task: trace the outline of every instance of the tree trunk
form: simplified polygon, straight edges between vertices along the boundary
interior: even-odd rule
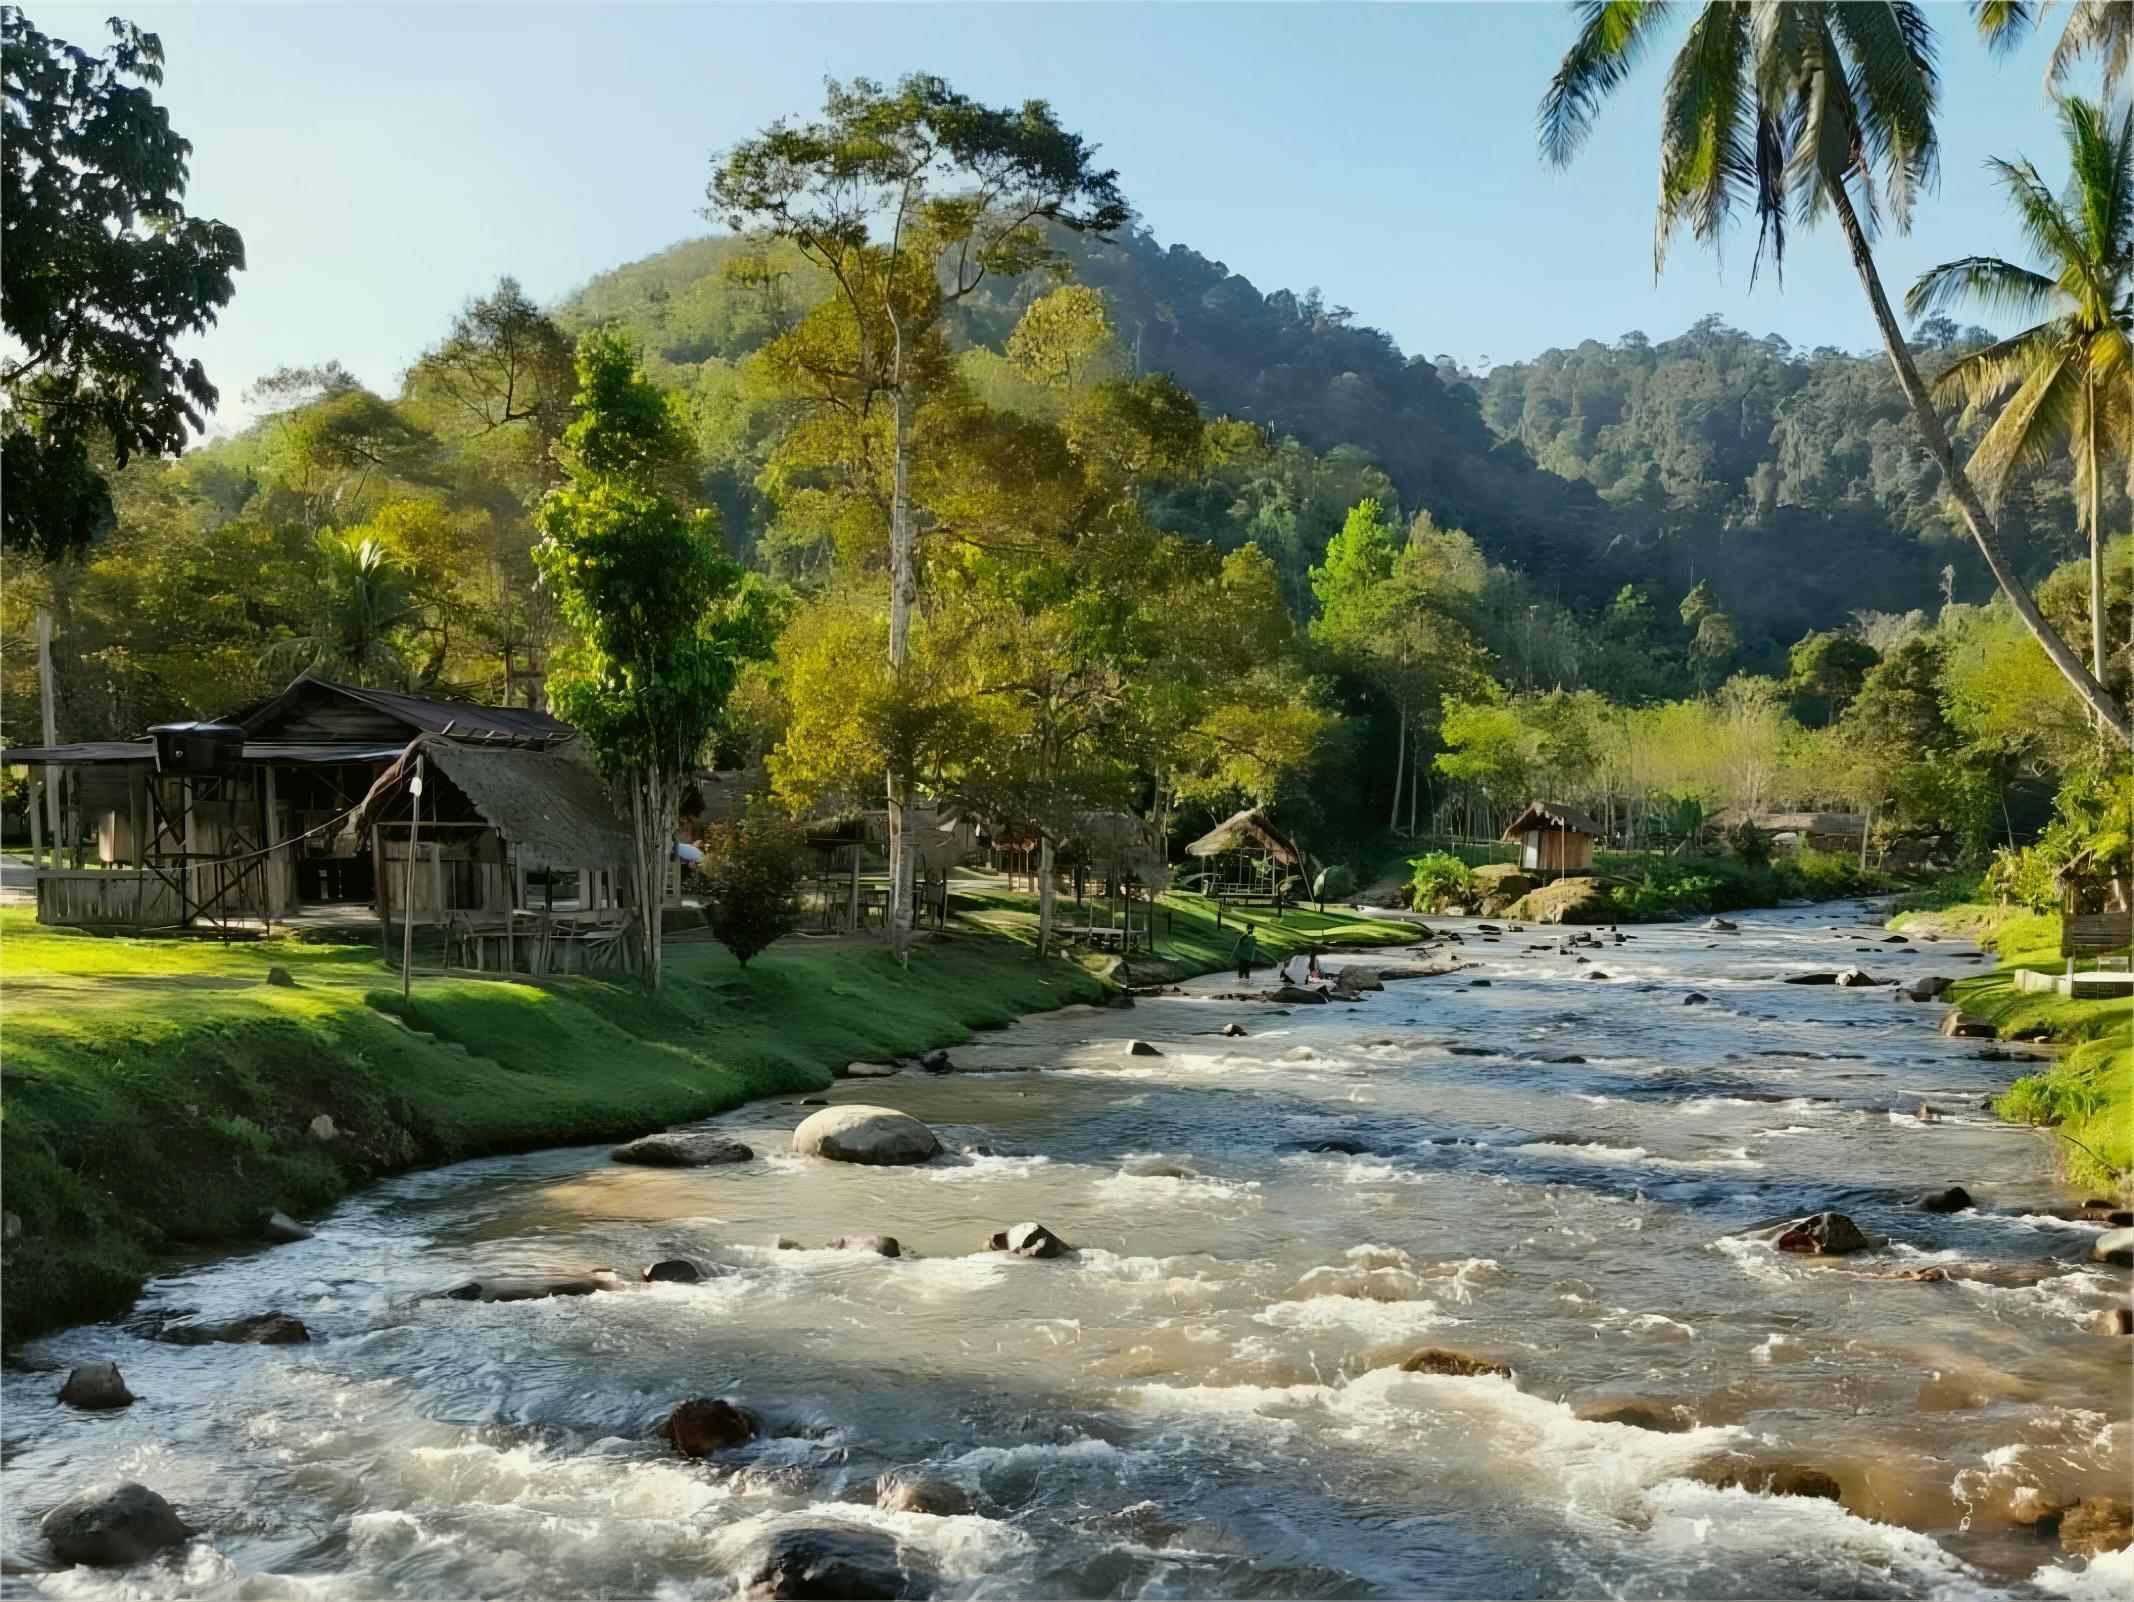
[[[1037,954],[1040,960],[1049,955],[1056,899],[1053,872],[1053,841],[1049,831],[1041,830],[1039,838],[1038,875],[1039,927],[1038,933]]]
[[[2090,548],[2090,607],[2092,648],[2091,669],[2101,685],[2106,673],[2105,598],[2102,521],[2102,488],[2103,466],[2099,450],[2097,406],[2098,398],[2093,380],[2085,386],[2089,473],[2087,516]]]
[[[1955,458],[1953,448],[1889,305],[1863,229],[1841,183],[1828,188],[1853,263],[1867,293],[1884,345],[1923,441],[1938,466],[1991,573],[2034,638],[2085,703],[2122,744],[2134,747],[2134,726],[2046,620],[2000,549],[1998,532],[1974,486]]]
[[[1400,816],[1401,781],[1406,748],[1407,710],[1404,703],[1400,711],[1399,729],[1393,785],[1389,830],[1398,831]]]
[[[908,658],[911,615],[916,591],[915,556],[909,490],[911,407],[902,379],[901,345],[896,362],[890,568],[890,663],[893,678],[900,676]],[[901,961],[905,959],[913,917],[908,891],[909,867],[904,812],[908,801],[904,776],[893,772],[888,777],[886,798],[889,817],[889,896],[887,934],[891,949]]]

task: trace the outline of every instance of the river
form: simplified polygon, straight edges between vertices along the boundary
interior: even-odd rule
[[[2127,1595],[2127,1553],[2091,1569],[2004,1516],[2015,1489],[2124,1497],[2130,1472],[2129,1343],[2089,1332],[2128,1280],[2085,1261],[2092,1231],[2053,1220],[2050,1135],[1998,1123],[1980,1104],[2021,1069],[1933,1031],[1940,1010],[1873,989],[1785,986],[1783,975],[1856,963],[1896,976],[1976,971],[1961,943],[1886,945],[1850,905],[1741,916],[1739,934],[1646,925],[1624,943],[1560,953],[1556,931],[1466,935],[1459,975],[1398,981],[1355,1006],[1274,1008],[1216,999],[1220,979],[1119,1012],[1073,1007],[970,1042],[955,1074],[840,1082],[829,1098],[896,1105],[932,1123],[951,1152],[922,1168],[865,1170],[786,1154],[796,1101],[765,1101],[711,1122],[757,1148],[753,1163],[684,1172],[621,1167],[602,1146],[493,1158],[402,1176],[347,1200],[303,1243],[197,1260],[152,1283],[132,1317],[33,1342],[32,1360],[114,1359],[141,1400],[121,1413],[81,1414],[54,1401],[55,1373],[5,1375],[6,1594],[247,1598],[721,1596],[772,1530],[830,1519],[890,1532],[938,1593],[988,1597]],[[106,1476],[152,1485],[205,1533],[176,1561],[127,1573],[40,1572],[39,1514]],[[415,1299],[476,1273],[641,1266],[674,1255],[731,1270],[705,1282],[506,1305]],[[685,1463],[649,1433],[679,1399],[727,1396],[758,1415],[764,1435],[712,1464]],[[1846,1504],[1710,1487],[1684,1474],[1731,1449],[1833,1473]],[[1845,1260],[1782,1256],[1740,1231],[1830,1207],[1892,1243]],[[152,1336],[174,1314],[232,1317],[276,1307],[305,1320],[309,1346],[180,1346]],[[969,1491],[971,1516],[876,1513],[864,1488],[889,1468],[918,1469]],[[1697,1427],[1675,1434],[1576,1419],[1578,1404],[1626,1397],[1681,1407]],[[1058,1261],[1018,1261],[979,1249],[994,1229],[1036,1218],[1080,1248]],[[1509,1362],[1516,1380],[1401,1373],[1398,1360],[1431,1345]],[[905,1257],[774,1245],[893,1233]],[[1962,1183],[1978,1206],[1944,1217],[1912,1209],[1919,1194]],[[1938,1284],[1874,1277],[1936,1264]]]

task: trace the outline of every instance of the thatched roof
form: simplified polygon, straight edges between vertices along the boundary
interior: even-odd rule
[[[472,745],[433,735],[415,739],[398,761],[375,782],[347,824],[340,841],[348,849],[367,838],[370,828],[389,814],[396,820],[406,815],[406,789],[418,756],[463,795],[473,811],[515,847],[524,865],[568,870],[605,869],[632,860],[633,840],[599,772],[576,741],[546,748]]]
[[[1237,851],[1263,850],[1284,866],[1301,866],[1301,853],[1258,809],[1247,809],[1239,812],[1185,847],[1187,854],[1198,857],[1211,857]]]
[[[1500,838],[1507,842],[1517,842],[1527,831],[1538,830],[1561,831],[1582,834],[1598,839],[1605,833],[1600,825],[1583,811],[1563,803],[1535,801],[1506,830]]]
[[[1079,814],[1060,842],[1064,853],[1088,866],[1117,873],[1147,889],[1160,890],[1169,884],[1169,867],[1161,838],[1151,823],[1131,812],[1119,809],[1096,809]]]

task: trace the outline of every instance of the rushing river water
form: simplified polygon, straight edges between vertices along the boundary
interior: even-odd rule
[[[156,1281],[128,1321],[61,1332],[29,1349],[46,1361],[117,1360],[140,1402],[104,1415],[59,1406],[54,1373],[9,1371],[4,1388],[10,1594],[526,1598],[724,1595],[772,1530],[835,1520],[891,1533],[938,1593],[991,1596],[1662,1596],[2127,1595],[2127,1553],[2090,1568],[2004,1516],[2014,1490],[2126,1495],[2130,1456],[2128,1343],[2089,1332],[2128,1281],[2086,1261],[2092,1231],[2052,1221],[2049,1135],[2000,1124],[1979,1106],[2020,1068],[1933,1033],[1940,1007],[1776,980],[1809,967],[1962,975],[1977,954],[1958,943],[1878,947],[1851,907],[1745,916],[1738,934],[1644,927],[1626,944],[1560,954],[1555,932],[1467,936],[1460,975],[1397,982],[1357,1006],[1274,1008],[1215,999],[1216,981],[1121,1012],[1069,1008],[958,1049],[958,1065],[1004,1071],[842,1082],[829,1097],[899,1106],[932,1123],[952,1151],[920,1169],[864,1169],[786,1155],[796,1101],[763,1102],[713,1122],[758,1149],[748,1165],[676,1172],[615,1166],[603,1146],[491,1159],[401,1177],[343,1203],[307,1242],[212,1260]],[[39,1514],[85,1484],[115,1476],[151,1484],[204,1532],[180,1560],[124,1573],[40,1572]],[[677,1254],[731,1270],[709,1282],[508,1305],[413,1299],[476,1273],[637,1266]],[[727,1396],[760,1416],[765,1435],[710,1465],[682,1462],[650,1430],[689,1395]],[[1846,1504],[1707,1487],[1684,1472],[1730,1449],[1821,1468],[1841,1481]],[[1782,1256],[1739,1231],[1827,1206],[1892,1243],[1846,1260]],[[272,1308],[303,1318],[309,1346],[178,1346],[151,1337],[177,1311],[225,1318]],[[863,1495],[875,1473],[914,1467],[970,1492],[972,1516],[877,1513]],[[1698,1427],[1667,1434],[1573,1417],[1579,1403],[1617,1397],[1682,1405]],[[1017,1261],[979,1250],[991,1230],[1037,1218],[1081,1248],[1059,1261]],[[1397,1361],[1426,1344],[1508,1361],[1517,1381],[1400,1373]],[[773,1244],[879,1232],[900,1238],[903,1259]],[[1961,1182],[1978,1207],[1946,1217],[1911,1210],[1919,1194]],[[1874,1277],[1927,1264],[1948,1270],[1939,1284]],[[1364,1144],[1364,1155],[1306,1150],[1332,1138]]]

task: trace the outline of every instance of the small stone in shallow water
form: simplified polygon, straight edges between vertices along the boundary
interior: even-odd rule
[[[747,1598],[774,1599],[826,1598],[883,1599],[924,1596],[926,1589],[900,1567],[898,1542],[886,1533],[850,1526],[787,1528],[774,1533],[748,1573],[741,1592]]]
[[[1964,1187],[1957,1185],[1922,1197],[1916,1204],[1917,1210],[1932,1213],[1952,1213],[1970,1209],[1975,1205],[1972,1196]]]
[[[923,1477],[900,1471],[892,1471],[876,1477],[874,1505],[878,1511],[921,1514],[942,1517],[966,1515],[973,1512],[972,1498],[958,1486],[942,1480]]]
[[[1319,1154],[1366,1155],[1371,1149],[1363,1143],[1352,1139],[1337,1137],[1311,1142],[1305,1148],[1306,1152]]]
[[[1603,1400],[1583,1404],[1575,1410],[1575,1417],[1586,1422],[1615,1424],[1660,1433],[1683,1433],[1694,1427],[1685,1410],[1678,1405],[1636,1400]]]
[[[1885,1238],[1867,1235],[1848,1217],[1839,1213],[1826,1211],[1781,1226],[1773,1239],[1773,1245],[1781,1252],[1820,1255],[1842,1255],[1886,1244]]]
[[[1241,1024],[1232,1022],[1223,1026],[1217,1033],[1228,1038],[1241,1038],[1246,1036],[1247,1032]]]
[[[886,1258],[897,1258],[901,1256],[901,1245],[895,1237],[884,1235],[839,1237],[826,1242],[825,1250],[844,1250],[870,1252]]]
[[[677,1168],[710,1166],[746,1162],[753,1158],[752,1148],[723,1136],[702,1132],[663,1132],[645,1136],[615,1148],[611,1160],[634,1165]]]
[[[2123,1267],[2134,1266],[2134,1228],[2123,1227],[2105,1231],[2093,1244],[2090,1254],[2091,1260]]]
[[[2059,1526],[2059,1537],[2064,1548],[2070,1552],[2094,1558],[2108,1552],[2124,1550],[2134,1543],[2134,1507],[2124,1500],[2091,1496],[2077,1503],[2062,1515]]]
[[[1730,1457],[1703,1464],[1691,1470],[1689,1477],[1720,1489],[1741,1488],[1757,1494],[1811,1498],[1842,1501],[1841,1486],[1835,1478],[1826,1473],[1802,1465],[1760,1462]]]
[[[658,1261],[644,1268],[640,1274],[644,1282],[691,1284],[698,1283],[705,1277],[697,1265],[686,1259],[672,1258]]]
[[[747,1443],[756,1435],[756,1424],[749,1414],[723,1399],[695,1398],[679,1404],[659,1431],[683,1457],[695,1459]]]
[[[1709,997],[1699,992],[1690,992],[1682,998],[1682,1005],[1699,1005],[1708,1003]]]
[[[126,1407],[136,1400],[126,1385],[117,1366],[109,1362],[93,1362],[73,1367],[57,1396],[61,1402],[86,1410],[106,1410]]]
[[[989,1237],[988,1249],[1030,1259],[1051,1259],[1070,1253],[1075,1249],[1041,1224],[1023,1221]]]
[[[261,1233],[267,1239],[276,1243],[294,1243],[312,1238],[314,1232],[275,1210],[265,1215],[261,1222]]]
[[[1160,1057],[1165,1055],[1160,1049],[1146,1041],[1137,1039],[1130,1042],[1128,1048],[1128,1054],[1134,1056],[1147,1056]]]
[[[2124,1305],[2109,1309],[2099,1317],[2096,1326],[2098,1333],[2110,1336],[2125,1336],[2134,1335],[2134,1310]]]
[[[908,1165],[926,1162],[942,1150],[933,1130],[906,1113],[890,1108],[854,1103],[815,1111],[796,1128],[791,1139],[794,1153],[865,1165]]]

